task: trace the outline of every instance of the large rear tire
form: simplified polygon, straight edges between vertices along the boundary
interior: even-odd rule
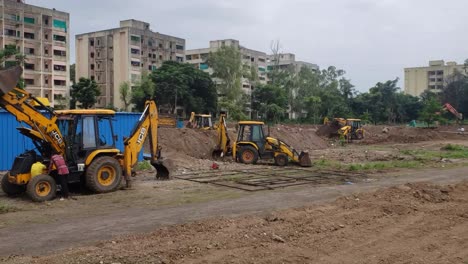
[[[51,176],[47,175],[37,175],[28,182],[26,192],[31,199],[36,202],[42,202],[46,201],[51,200],[56,196],[57,186],[55,180]]]
[[[239,160],[241,163],[248,164],[253,164],[257,163],[258,159],[258,152],[254,147],[250,146],[243,146],[239,152]]]
[[[26,189],[24,185],[19,185],[13,184],[8,181],[9,173],[8,171],[2,178],[1,183],[1,187],[4,193],[5,193],[9,196],[12,196],[20,194],[26,191]]]
[[[86,186],[92,191],[96,193],[102,193],[111,192],[117,190],[120,186],[122,178],[122,170],[118,161],[111,157],[104,156],[95,159],[88,168],[86,172]]]

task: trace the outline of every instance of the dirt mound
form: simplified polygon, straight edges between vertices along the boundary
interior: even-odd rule
[[[6,263],[28,263],[32,260],[36,263],[228,263],[419,263],[464,263],[468,258],[468,232],[468,209],[466,205],[468,198],[468,183],[451,186],[440,186],[419,183],[406,185],[340,198],[331,204],[279,211],[265,215],[241,217],[233,219],[215,219],[161,228],[150,234],[134,235],[100,243],[94,246],[72,249],[66,252],[32,259],[27,257],[15,257],[3,259]]]
[[[271,136],[278,138],[282,140],[288,144],[292,146],[299,151],[305,150],[310,151],[320,149],[324,149],[328,147],[327,142],[316,134],[316,127],[311,125],[297,125],[293,126],[287,125],[278,125],[270,129]]]
[[[449,133],[445,130],[452,130],[456,131],[456,129],[445,127],[435,129],[427,128],[416,128],[404,126],[364,126],[365,134],[365,139],[361,142],[367,144],[390,143],[415,143],[423,141],[439,140],[450,139],[456,139],[463,138],[463,135],[459,135],[455,133]],[[383,133],[384,128],[388,128],[388,133]]]

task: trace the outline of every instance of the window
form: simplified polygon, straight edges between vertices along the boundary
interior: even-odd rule
[[[140,37],[136,36],[131,36],[131,41],[138,41],[139,42],[140,41]]]
[[[261,67],[258,67],[258,70],[261,72],[265,72],[266,71],[265,68]]]
[[[45,34],[44,36],[45,40],[46,40],[50,39],[48,38],[48,34]]]
[[[430,78],[430,82],[435,82],[435,78]]]
[[[441,70],[439,71],[437,71],[436,74],[438,75],[442,75],[445,73]]]
[[[66,86],[66,81],[64,80],[54,80],[54,85],[59,86]]]
[[[9,29],[5,29],[5,35],[10,36],[16,36],[16,30]]]
[[[35,24],[35,19],[34,18],[24,17],[24,22],[30,24]]]
[[[66,37],[64,36],[54,34],[53,36],[53,40],[55,41],[62,42],[66,42]]]
[[[24,79],[25,84],[28,85],[34,85],[34,79]]]
[[[442,82],[443,80],[443,78],[437,78],[437,82]]]
[[[55,56],[60,56],[65,57],[66,55],[66,51],[60,50],[54,50],[53,53]]]
[[[24,38],[29,39],[35,39],[35,34],[34,33],[24,32]]]
[[[110,147],[114,145],[114,140],[112,128],[111,119],[107,117],[97,117],[98,121],[99,142],[100,147]]]
[[[94,81],[95,80],[95,76],[93,75],[89,77],[91,78],[90,79]]]
[[[66,66],[64,65],[54,65],[54,70],[57,71],[66,71]]]
[[[208,64],[204,63],[200,63],[200,65],[199,69],[202,70],[207,70],[209,68]]]
[[[94,58],[95,56],[94,52],[91,52],[90,55],[91,58]]]
[[[131,65],[134,66],[139,67],[140,66],[140,62],[136,61],[131,61]]]
[[[153,42],[149,41],[148,42],[148,46],[152,46],[153,44]]]
[[[184,50],[184,46],[182,45],[176,45],[176,49],[179,50]]]
[[[151,58],[152,56],[151,52],[150,54],[149,52],[148,57]]]
[[[162,60],[163,60],[163,56],[161,55],[159,55],[159,59]]]
[[[255,58],[253,56],[251,59],[251,62],[255,62]]]
[[[25,48],[25,54],[34,55],[35,53],[35,49],[33,48]]]
[[[183,57],[181,57],[177,56],[176,59],[177,62],[183,62]]]
[[[140,50],[138,49],[131,48],[131,53],[134,54],[139,54],[140,52]]]
[[[98,38],[97,42],[97,46],[100,46],[100,40]]]
[[[96,141],[95,128],[94,117],[89,116],[91,117],[83,117],[83,147],[84,149],[89,148],[95,148],[96,146]]]
[[[265,62],[265,59],[263,58],[258,58],[258,61],[261,62]]]
[[[35,69],[35,65],[30,63],[25,63],[24,66],[25,69],[28,70],[34,70]]]
[[[435,89],[436,86],[434,85],[429,85],[429,89]]]
[[[100,58],[100,52],[97,52],[97,57]]]
[[[192,55],[186,55],[186,60],[192,60]]]
[[[95,69],[95,65],[93,64],[91,64],[90,67],[91,70],[94,70]]]
[[[58,28],[66,30],[67,26],[67,23],[65,21],[57,20],[59,19],[54,19],[53,22],[53,26],[54,28]]]
[[[160,47],[158,48],[163,48],[163,44],[161,43],[160,42],[158,46]]]
[[[156,54],[153,54],[153,59],[157,58],[156,57]]]
[[[48,79],[44,79],[46,80],[44,81],[47,86],[49,84],[49,80]]]
[[[46,25],[49,25],[49,21],[47,17],[44,21],[45,26]]]
[[[48,49],[45,49],[44,52],[45,55],[48,55],[49,53]]]
[[[90,45],[90,46],[94,46],[94,39],[90,39],[90,43],[89,41]]]

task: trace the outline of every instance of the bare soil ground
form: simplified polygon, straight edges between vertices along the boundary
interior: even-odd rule
[[[362,193],[340,198],[331,203],[273,212],[265,216],[249,216],[230,219],[226,218],[218,218],[186,224],[163,227],[149,234],[131,235],[108,241],[104,241],[93,246],[71,249],[57,254],[33,258],[27,257],[20,258],[16,257],[4,258],[5,263],[254,263],[431,263],[466,263],[468,259],[468,206],[468,182],[455,185],[442,186],[423,183],[407,184],[368,193]]]
[[[280,126],[271,129],[271,135],[282,139],[300,151],[308,150],[317,168],[347,170],[355,168],[371,175],[369,181],[348,185],[315,186],[311,185],[254,193],[179,180],[154,181],[154,172],[144,170],[136,179],[134,189],[99,195],[76,193],[78,200],[54,201],[38,204],[32,203],[24,196],[10,198],[0,192],[0,262],[11,263],[273,263],[468,263],[466,216],[467,184],[459,182],[468,179],[468,156],[444,158],[448,154],[440,150],[448,144],[467,146],[466,135],[458,135],[455,128],[442,128],[433,130],[402,127],[389,127],[389,133],[381,133],[382,127],[367,127],[366,140],[342,146],[337,141],[317,136],[315,126]],[[160,137],[164,155],[177,165],[177,174],[186,174],[192,171],[208,170],[213,162],[210,158],[215,142],[216,131],[162,128]],[[217,161],[221,170],[269,168],[269,164],[251,166]],[[427,181],[441,185],[423,184],[419,181]],[[232,140],[236,132],[232,128],[230,132]],[[377,162],[379,166],[363,167]]]

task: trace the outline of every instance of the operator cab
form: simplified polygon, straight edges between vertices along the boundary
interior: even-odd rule
[[[264,132],[264,122],[254,121],[242,121],[238,123],[239,129],[238,134],[237,143],[240,144],[251,142],[255,144],[258,148],[259,154],[264,157],[265,155],[273,157],[273,153],[269,151],[265,151],[272,148],[267,142],[267,137]]]
[[[115,144],[115,138],[112,123],[115,112],[111,110],[94,110],[70,110],[56,111],[58,117],[57,120],[58,125],[66,144],[66,154],[68,162],[75,164],[84,162],[88,156],[97,150],[108,149],[116,149]]]
[[[196,116],[195,114],[195,118],[196,126],[197,128],[208,129],[212,127],[213,126],[212,123],[211,115],[203,114],[197,114]]]

